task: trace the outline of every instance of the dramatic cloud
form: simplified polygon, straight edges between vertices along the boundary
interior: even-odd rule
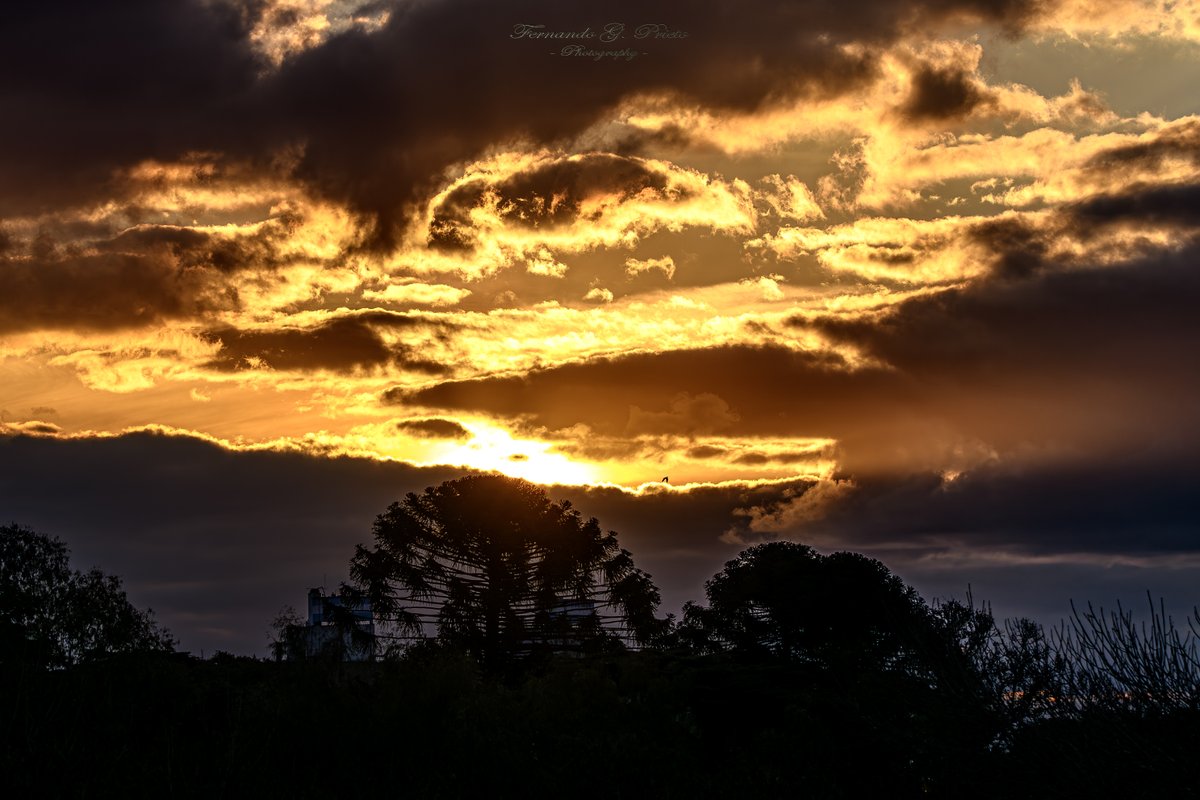
[[[301,606],[307,587],[343,581],[355,544],[368,542],[373,517],[403,495],[460,475],[455,469],[419,469],[392,462],[268,452],[231,452],[197,439],[141,434],[113,438],[69,441],[23,436],[0,436],[0,503],[6,517],[67,541],[78,567],[97,566],[123,577],[134,603],[152,607],[188,651],[265,653],[270,621],[284,604]],[[860,505],[841,504],[840,489],[821,501],[838,509],[830,521],[797,526],[795,506],[821,487],[795,483],[756,487],[699,487],[683,492],[666,486],[638,495],[611,488],[549,487],[548,491],[615,532],[664,591],[664,613],[702,596],[702,583],[749,541],[781,535],[802,536],[828,550],[849,546],[874,552],[928,594],[962,594],[971,582],[977,598],[995,601],[998,613],[1033,612],[1050,623],[1066,612],[1066,599],[1138,600],[1153,572],[1154,558],[1171,554],[1195,557],[1196,542],[1185,533],[1196,524],[1187,489],[1196,479],[1194,459],[1180,455],[1174,477],[1146,462],[1024,474],[999,469],[947,484],[934,475],[897,484],[857,486]],[[1158,585],[1178,604],[1197,571],[1183,563]],[[1158,509],[1146,522],[1144,542],[1140,526],[1145,507]],[[770,509],[786,524],[763,524]],[[980,503],[988,515],[972,511]]]
[[[597,217],[596,202],[611,198],[619,203],[644,193],[661,198],[668,188],[667,177],[643,162],[607,154],[596,155],[551,161],[491,183],[481,180],[462,183],[440,197],[433,210],[429,230],[429,243],[434,247],[454,249],[468,247],[471,241],[471,213],[486,205],[493,205],[500,222],[536,229],[571,224],[584,213]],[[686,197],[684,189],[676,189],[674,195]]]
[[[669,411],[644,411],[636,406],[630,406],[627,430],[632,433],[642,433],[659,434],[664,433],[693,435],[699,433],[711,433],[731,427],[738,419],[737,415],[731,412],[727,403],[717,395],[706,393],[694,397],[682,392],[671,400]]]
[[[465,439],[470,437],[470,432],[459,423],[449,419],[430,418],[432,419],[421,419],[401,420],[395,423],[397,429],[422,437],[452,439]]]
[[[2,90],[7,121],[0,136],[0,215],[35,212],[89,200],[110,187],[114,171],[149,158],[170,158],[230,142],[230,121],[245,109],[246,93],[254,86],[261,64],[248,46],[244,21],[229,5],[191,0],[169,5],[146,0],[127,2],[93,2],[69,0],[51,6],[28,4],[9,10],[0,38],[0,72],[6,76]]]
[[[1200,185],[1187,184],[1178,186],[1153,186],[1121,194],[1100,196],[1079,204],[1071,209],[1076,223],[1081,227],[1119,223],[1134,223],[1152,226],[1175,226],[1183,228],[1200,228]]]
[[[878,549],[883,547],[967,560],[974,551],[983,559],[1004,555],[1011,557],[1056,557],[1064,561],[1100,560],[1123,556],[1134,559],[1175,554],[1197,557],[1200,546],[1193,533],[1200,517],[1190,499],[1200,463],[1181,448],[1132,449],[1121,463],[1063,462],[1020,467],[999,463],[984,464],[960,475],[916,474],[901,480],[868,479],[857,482],[818,482],[776,508],[748,510],[745,528],[752,534],[785,534],[831,546]]]
[[[482,411],[505,416],[529,415],[537,424],[559,430],[582,422],[600,433],[621,434],[631,429],[637,432],[674,433],[726,427],[748,435],[791,433],[823,435],[816,430],[846,424],[882,402],[873,398],[886,395],[903,405],[906,380],[891,373],[873,370],[853,374],[829,356],[799,353],[779,348],[728,347],[602,359],[538,371],[511,378],[489,378],[443,383],[417,391],[389,391],[387,400],[435,407]],[[759,387],[767,381],[789,388],[784,392],[763,392]]]
[[[236,306],[236,297],[223,290],[205,268],[183,266],[171,255],[143,256],[119,254],[58,254],[48,242],[28,257],[0,258],[0,334],[24,330],[71,328],[100,330],[141,327],[173,319],[193,317],[206,312]]]
[[[221,347],[218,356],[209,366],[229,370],[241,368],[295,369],[344,371],[393,363],[419,371],[437,373],[447,371],[442,365],[415,357],[409,349],[401,347],[389,347],[370,323],[371,317],[360,316],[336,319],[309,330],[270,330],[261,332],[229,330],[215,330],[209,334]],[[383,317],[384,325],[407,326],[421,323],[401,317]]]
[[[1008,276],[906,300],[888,310],[867,317],[796,319],[792,326],[853,347],[878,366],[852,366],[828,352],[798,352],[775,347],[725,347],[595,359],[511,377],[482,378],[387,393],[391,401],[526,419],[551,431],[579,424],[606,435],[724,430],[735,435],[828,437],[840,440],[848,469],[908,469],[932,466],[967,448],[965,460],[1050,443],[1103,450],[1152,437],[1194,436],[1196,429],[1188,400],[1200,387],[1195,371],[1184,368],[1200,340],[1192,311],[1200,293],[1190,251],[1119,265],[1042,272],[1012,281],[1014,255],[997,252]],[[1021,258],[1029,258],[1030,243],[1018,237]]]
[[[707,107],[752,110],[793,97],[841,92],[872,77],[875,61],[870,49],[910,32],[965,18],[1017,28],[1033,16],[1034,5],[1023,0],[967,0],[945,3],[871,3],[850,16],[823,4],[760,0],[733,8],[718,0],[681,5],[673,10],[688,38],[640,40],[654,55],[606,72],[606,80],[591,80],[595,62],[555,55],[563,41],[513,37],[516,24],[543,25],[545,31],[599,29],[612,20],[640,20],[645,12],[634,3],[574,6],[568,17],[560,4],[537,0],[503,4],[478,0],[408,3],[397,6],[382,28],[352,26],[321,41],[320,4],[241,7],[191,0],[168,8],[152,2],[75,4],[24,8],[9,14],[1,47],[9,124],[0,136],[0,185],[22,188],[0,196],[0,214],[85,201],[119,169],[147,158],[175,159],[189,152],[215,150],[269,160],[279,149],[299,144],[304,150],[291,171],[322,192],[376,218],[386,240],[405,205],[446,166],[475,156],[494,143],[527,136],[546,143],[575,135],[628,95],[666,92]],[[292,32],[272,41],[272,29]],[[436,80],[413,81],[418,72]],[[519,97],[503,89],[522,86]]]
[[[942,119],[964,116],[985,101],[985,97],[973,80],[965,71],[952,69],[937,69],[927,65],[919,69],[913,79],[912,94],[901,110],[911,120]]]
[[[530,274],[563,278],[570,268],[559,259],[599,248],[633,248],[640,240],[661,230],[678,232],[688,227],[743,234],[753,229],[756,219],[748,185],[739,181],[728,183],[663,161],[602,154],[565,155],[546,151],[528,155],[510,153],[470,165],[462,176],[430,200],[423,220],[392,260],[393,265],[422,272],[458,273],[470,281],[490,276],[502,268],[522,263]]]
[[[1053,564],[1082,585],[1129,587],[1140,573],[1172,586],[1197,562],[1182,533],[1194,526],[1183,498],[1197,445],[1200,219],[1200,8],[1194,0],[869,0],[851,9],[815,0],[551,2],[547,0],[185,0],[69,2],[7,11],[0,48],[0,428],[14,481],[0,490],[22,521],[83,542],[105,568],[128,573],[198,641],[248,642],[237,608],[265,621],[329,559],[318,525],[348,519],[360,531],[395,490],[474,468],[555,485],[625,534],[679,602],[742,544],[779,535],[863,548],[944,588],[959,567],[1018,597],[1009,569],[1040,575]],[[273,553],[281,565],[259,592],[238,558],[264,564]],[[155,564],[166,580],[182,594],[153,594]]]

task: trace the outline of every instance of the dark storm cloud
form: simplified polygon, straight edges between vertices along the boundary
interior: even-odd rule
[[[921,3],[870,2],[856,6],[854,15],[825,2],[699,0],[656,6],[649,19],[644,4],[632,0],[574,3],[569,6],[548,0],[497,3],[492,0],[452,0],[399,6],[386,27],[377,33],[350,32],[293,59],[265,89],[268,104],[294,119],[309,144],[299,171],[315,185],[377,216],[385,224],[395,221],[397,192],[422,187],[440,166],[474,156],[489,145],[518,138],[550,142],[575,135],[632,93],[668,93],[689,102],[719,109],[748,111],[798,96],[838,94],[875,76],[876,58],[870,50],[845,49],[844,44],[887,45],[911,27],[926,29],[944,19],[971,16],[1017,27],[1034,12],[1034,4],[1023,0],[974,0]],[[629,34],[642,22],[662,23],[688,33],[687,39],[635,41],[651,55],[629,62],[604,63],[556,56],[563,40],[510,39],[515,24],[545,25],[548,31],[595,29],[615,20],[630,25]],[[433,76],[432,80],[412,80],[417,74]]]
[[[1200,273],[1193,266],[1200,252],[1191,248],[1119,265],[1045,272],[1024,281],[988,281],[906,301],[882,317],[869,320],[826,320],[816,324],[820,331],[858,345],[909,374],[933,376],[960,376],[968,384],[979,379],[1053,375],[1064,381],[1084,373],[1172,381],[1171,367],[1191,362],[1185,356],[1200,344],[1200,327],[1192,310],[1200,295]],[[1188,381],[1196,377],[1191,370],[1182,370]]]
[[[907,560],[974,562],[1042,559],[1094,564],[1117,560],[1132,563],[1169,556],[1200,556],[1200,509],[1194,501],[1196,481],[1200,479],[1200,461],[1190,447],[1160,447],[1122,453],[1120,458],[1059,460],[1036,463],[1013,461],[988,463],[949,479],[931,472],[900,477],[877,476],[856,480],[856,486],[822,508],[821,516],[789,516],[789,509],[803,509],[804,496],[759,508],[736,523],[745,541],[782,536],[833,546],[878,552],[890,551]],[[752,533],[751,519],[772,519],[777,521]]]
[[[629,63],[601,63],[552,55],[564,42],[509,38],[516,23],[544,24],[548,30],[579,30],[621,19],[632,24],[646,16],[644,8],[630,1],[563,5],[545,0],[499,3],[484,0],[415,3],[397,10],[379,33],[348,33],[294,59],[263,90],[266,101],[294,120],[308,144],[298,173],[319,189],[378,219],[385,239],[402,219],[403,204],[427,190],[442,166],[478,155],[489,145],[524,138],[547,143],[577,134],[632,92],[671,92],[705,105],[746,110],[795,94],[839,91],[866,80],[873,72],[872,57],[848,53],[837,46],[861,33],[841,15],[825,15],[811,7],[762,1],[737,8],[715,2],[680,4],[671,10],[658,8],[654,17],[674,17],[690,38],[642,45],[654,55]],[[887,37],[887,22],[882,20],[867,32],[871,40]],[[816,37],[828,27],[827,41]]]
[[[614,142],[612,148],[615,153],[622,155],[635,155],[646,151],[680,150],[692,144],[692,137],[684,127],[675,123],[666,123],[656,129],[635,129],[623,132]]]
[[[303,257],[280,255],[278,251],[295,221],[280,217],[250,235],[229,238],[177,226],[136,226],[115,234],[106,227],[56,223],[38,232],[31,240],[8,239],[0,259],[0,333],[25,330],[67,328],[102,330],[148,326],[167,320],[202,318],[213,312],[241,308],[236,288],[227,282],[227,274],[247,270],[270,271]],[[72,240],[80,235],[92,240],[82,245]],[[381,317],[374,322],[383,325],[394,324]]]
[[[1097,197],[1071,207],[1069,211],[1073,221],[1084,234],[1089,226],[1126,222],[1191,228],[1200,227],[1200,184],[1144,187],[1120,194]]]
[[[1050,244],[1043,232],[1038,231],[1029,223],[1019,218],[1000,218],[986,221],[972,227],[968,234],[973,241],[985,247],[993,256],[991,267],[993,273],[1002,278],[1026,278],[1048,265]]]
[[[709,423],[718,422],[726,434],[800,433],[803,426],[821,430],[848,425],[877,408],[882,397],[897,408],[911,404],[914,397],[904,378],[889,372],[869,369],[850,374],[839,360],[817,354],[803,354],[776,347],[733,346],[594,359],[587,362],[531,371],[524,376],[453,381],[416,391],[392,390],[385,394],[386,401],[452,409],[476,410],[513,417],[530,416],[535,424],[558,430],[583,422],[602,434],[689,432],[714,429],[717,424],[694,425],[687,412],[694,406],[710,410]]]
[[[424,438],[465,440],[471,437],[471,433],[459,423],[453,420],[439,418],[400,420],[394,424],[398,430]]]
[[[917,71],[913,78],[910,96],[900,110],[903,116],[911,121],[942,120],[964,117],[982,103],[989,99],[977,86],[969,73],[957,68],[939,68],[929,65],[923,65]]]
[[[1168,160],[1184,160],[1200,164],[1200,122],[1187,120],[1169,126],[1157,134],[1153,139],[1099,152],[1085,164],[1084,170],[1094,175],[1110,175],[1115,177],[1136,172],[1151,172],[1162,168]]]
[[[1186,235],[1193,235],[1200,224],[1200,184],[1157,185],[1135,184],[1116,193],[1098,195],[1082,201],[1064,205],[1042,227],[1020,217],[999,217],[973,225],[968,231],[969,238],[992,254],[991,269],[995,277],[1017,280],[1030,277],[1036,272],[1057,266],[1051,255],[1053,245],[1064,237],[1087,241],[1117,225],[1135,225],[1173,228]]]
[[[260,362],[267,367],[284,370],[305,369],[324,369],[348,371],[356,367],[378,366],[390,362],[393,353],[374,330],[353,319],[339,319],[311,329],[288,328],[268,331],[246,331],[230,328],[211,331],[206,335],[221,345],[220,353],[206,366],[223,370],[236,370]]]
[[[887,367],[852,369],[835,357],[798,353],[778,347],[722,347],[605,358],[532,371],[525,375],[447,382],[412,392],[390,390],[384,401],[450,409],[482,411],[528,422],[533,427],[558,431],[581,423],[606,436],[628,436],[633,432],[679,433],[680,396],[722,400],[722,434],[829,437],[840,440],[839,458],[850,473],[933,469],[966,443],[979,451],[1015,452],[1026,447],[1067,447],[1095,453],[1158,438],[1200,440],[1193,400],[1200,391],[1200,373],[1191,365],[1200,346],[1200,324],[1194,310],[1200,302],[1200,272],[1194,268],[1197,250],[1189,249],[1121,264],[1060,270],[1013,270],[1014,274],[907,300],[883,314],[857,320],[795,320],[792,324],[859,348]],[[1010,240],[1024,254],[1031,250],[1019,231],[991,230],[1000,260],[1006,257],[999,244]]]
[[[271,452],[234,453],[197,439],[138,434],[109,439],[73,440],[0,436],[0,519],[15,521],[68,542],[75,567],[96,566],[123,577],[134,603],[154,608],[159,619],[174,630],[186,650],[223,649],[246,653],[263,653],[269,622],[283,605],[303,606],[306,588],[320,585],[326,575],[331,586],[344,579],[354,545],[369,542],[372,519],[404,494],[457,476],[457,469],[425,469],[358,459],[323,459]]]
[[[205,365],[214,369],[229,371],[246,368],[258,364],[277,370],[328,370],[346,372],[359,368],[392,365],[427,374],[443,374],[449,370],[446,366],[419,356],[414,348],[403,345],[388,345],[374,327],[413,328],[426,326],[423,320],[384,313],[372,313],[341,317],[311,328],[283,328],[271,330],[243,330],[228,328],[209,331],[204,336],[222,345],[218,355]]]
[[[1200,273],[1195,268],[1195,248],[1119,265],[1044,272],[1025,280],[993,280],[905,302],[883,317],[870,322],[826,321],[817,325],[826,334],[858,345],[906,375],[924,389],[926,411],[962,434],[1003,450],[1052,443],[1095,451],[1160,439],[1196,441],[1200,430],[1191,400],[1200,389],[1200,372],[1190,366],[1200,342],[1200,327],[1193,309],[1200,300]]]
[[[174,254],[187,253],[209,244],[213,237],[207,233],[190,228],[174,226],[138,226],[129,228],[106,240],[95,243],[97,249],[106,252],[120,252],[166,250]]]
[[[173,159],[188,151],[224,148],[232,126],[245,112],[245,96],[261,66],[246,45],[246,29],[241,16],[227,5],[194,0],[166,3],[149,0],[98,2],[91,0],[61,0],[51,3],[19,3],[6,6],[0,32],[0,102],[6,113],[0,135],[0,216],[50,210],[112,192],[112,170],[150,158]]]
[[[702,0],[655,8],[650,20],[643,5],[627,0],[564,5],[550,0],[446,0],[398,4],[384,29],[370,33],[354,28],[290,59],[273,72],[253,53],[246,36],[258,6],[184,0],[180,2],[68,0],[8,8],[0,37],[0,97],[6,120],[0,134],[0,215],[50,209],[113,194],[112,171],[149,159],[174,160],[190,152],[215,152],[264,164],[281,145],[305,145],[295,174],[311,186],[376,220],[382,242],[402,223],[405,205],[436,180],[446,166],[518,137],[547,143],[577,134],[622,99],[634,93],[668,93],[711,108],[750,110],[798,95],[839,93],[870,79],[877,69],[870,45],[885,45],[910,30],[968,16],[1018,28],[1037,7],[1028,0],[942,0],[900,3],[877,0],[856,6],[854,14],[824,2]],[[509,35],[516,23],[544,24],[547,30],[575,30],[614,22],[661,22],[688,32],[687,39],[643,41],[649,56],[627,63],[604,63],[554,56],[562,41],[514,40]],[[848,42],[869,45],[866,50],[843,47]]]
[[[280,268],[299,261],[312,261],[303,254],[282,255],[280,251],[299,222],[299,217],[286,215],[275,218],[251,233],[233,236],[215,235],[185,227],[170,226],[140,225],[126,229],[113,236],[94,240],[90,246],[101,252],[124,253],[166,253],[178,261],[180,266],[210,268],[224,274],[245,270],[265,271]]]
[[[204,272],[186,268],[167,255],[105,254],[60,254],[50,245],[48,249],[35,246],[35,257],[0,258],[0,333],[45,329],[78,329],[107,330],[145,326],[166,320],[196,316],[212,310],[236,307],[236,296],[213,287]]]
[[[594,198],[615,197],[623,201],[648,190],[661,198],[672,200],[686,199],[681,192],[666,193],[667,178],[635,159],[600,153],[573,158],[566,158],[525,171],[493,183],[482,179],[465,184],[452,191],[435,207],[430,225],[429,244],[445,249],[461,249],[469,246],[473,238],[471,212],[488,200],[496,201],[499,215],[508,223],[535,229],[572,223],[579,219],[582,203]]]

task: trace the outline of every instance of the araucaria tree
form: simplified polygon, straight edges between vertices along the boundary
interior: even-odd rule
[[[358,546],[351,568],[352,577],[370,599],[378,619],[392,623],[397,636],[417,638],[434,629],[441,640],[466,648],[487,666],[499,666],[514,657],[541,650],[589,649],[614,644],[644,644],[663,632],[667,623],[653,616],[661,597],[647,574],[635,568],[630,553],[619,546],[614,532],[603,532],[595,518],[584,520],[568,501],[551,502],[543,489],[522,480],[492,475],[472,475],[407,495],[403,501],[392,505],[374,521],[375,547]]]

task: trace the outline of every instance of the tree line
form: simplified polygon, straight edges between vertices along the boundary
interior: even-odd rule
[[[354,625],[346,610],[368,602],[377,616],[377,661],[353,664],[342,662],[336,647],[316,658],[289,647],[303,626],[282,624],[273,643],[278,662],[222,655],[205,662],[174,654],[171,636],[128,602],[116,578],[68,569],[65,545],[14,525],[0,529],[0,670],[17,690],[0,725],[6,773],[17,785],[82,795],[235,792],[309,797],[354,786],[430,797],[550,795],[704,797],[731,794],[756,797],[1185,797],[1200,793],[1200,667],[1197,613],[1180,627],[1153,605],[1144,624],[1129,611],[1081,606],[1056,630],[1022,619],[1001,621],[971,598],[928,603],[881,562],[853,553],[822,554],[803,544],[777,540],[746,549],[704,585],[706,603],[688,603],[679,619],[658,615],[658,589],[611,533],[530,483],[477,474],[409,495],[376,518],[371,546],[359,545],[351,561],[351,582],[329,608],[334,624]]]

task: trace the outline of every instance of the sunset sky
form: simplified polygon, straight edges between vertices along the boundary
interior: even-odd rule
[[[675,611],[739,548],[778,537],[875,555],[929,597],[973,591],[998,611],[1054,622],[1078,600],[1142,602],[1148,589],[1179,610],[1200,602],[1200,315],[1200,0],[592,1],[90,0],[16,5],[0,22],[0,517],[67,540],[77,562],[124,576],[132,601],[152,608],[188,650],[264,651],[269,620],[283,604],[302,605],[306,587],[342,580],[355,543],[369,541],[371,520],[395,498],[471,470],[494,470],[538,482],[617,532]]]

